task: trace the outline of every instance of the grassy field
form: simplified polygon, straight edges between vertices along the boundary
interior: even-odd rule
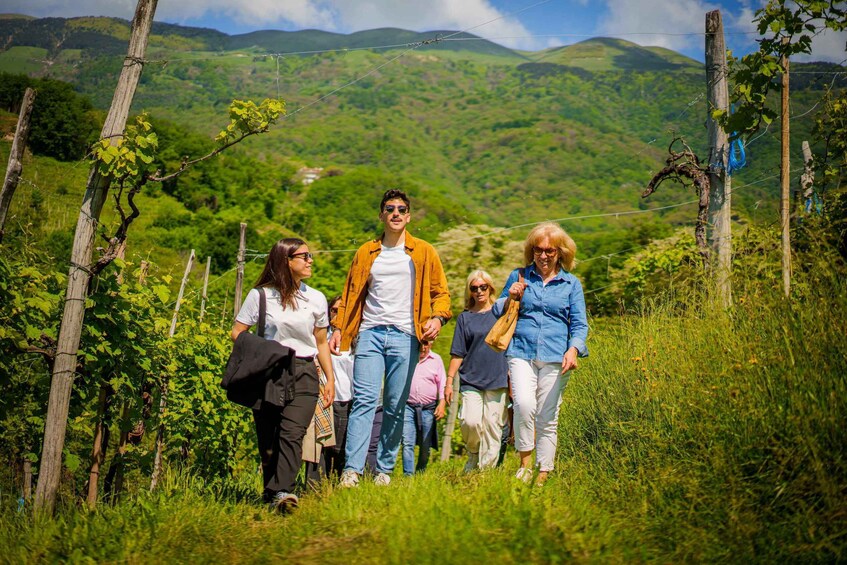
[[[47,56],[47,50],[42,48],[21,46],[16,46],[0,53],[0,71],[12,73],[34,73],[40,71],[44,65],[43,59]]]
[[[5,498],[0,516],[0,553],[7,562],[159,562],[348,562],[426,563],[606,561],[667,562],[830,562],[845,559],[847,470],[844,419],[847,396],[847,292],[843,278],[809,263],[818,275],[798,283],[793,301],[785,302],[771,284],[736,282],[736,307],[728,314],[711,308],[707,297],[667,295],[640,315],[592,322],[591,355],[569,381],[562,407],[557,470],[544,486],[526,486],[513,481],[516,459],[511,453],[502,469],[463,475],[460,460],[433,464],[424,474],[407,479],[397,475],[388,489],[368,484],[346,492],[327,484],[318,492],[303,496],[300,509],[291,516],[275,516],[256,503],[257,477],[248,472],[223,485],[172,470],[159,493],[137,492],[115,506],[102,504],[94,513],[66,504],[55,519],[34,518]]]

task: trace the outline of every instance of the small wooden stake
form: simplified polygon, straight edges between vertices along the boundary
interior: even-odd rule
[[[243,282],[245,260],[246,242],[246,223],[240,223],[240,234],[239,247],[237,259],[237,268],[235,294],[234,307],[234,317],[236,317],[240,310],[242,300]]]

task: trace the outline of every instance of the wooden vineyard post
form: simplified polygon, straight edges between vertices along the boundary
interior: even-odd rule
[[[58,338],[46,416],[41,459],[35,497],[36,509],[53,512],[62,472],[62,458],[72,389],[76,373],[77,357],[84,318],[86,295],[91,277],[89,266],[91,262],[96,230],[110,185],[110,178],[102,176],[96,166],[91,168],[77,223],[72,251],[63,315]],[[109,111],[100,138],[116,140],[124,132],[128,115],[141,73],[149,35],[158,0],[139,0],[132,23],[128,50]]]
[[[242,298],[246,245],[246,223],[240,223],[240,234],[239,247],[237,259],[236,284],[235,288],[234,311],[234,317],[236,317],[240,311]]]
[[[87,494],[87,505],[92,509],[97,505],[100,470],[105,460],[108,441],[109,429],[106,423],[106,414],[107,406],[111,392],[108,384],[103,384],[100,389],[98,403],[98,418],[95,429],[92,451]]]
[[[161,388],[159,412],[159,425],[157,433],[155,453],[150,488],[151,491],[156,488],[161,471],[162,463],[162,454],[164,446],[164,434],[165,430],[164,421],[164,417],[167,406],[168,386],[168,379],[165,375]],[[195,255],[194,249],[192,249],[189,256],[179,290],[175,306],[171,325],[169,331],[169,339],[174,337],[180,305],[183,297],[186,284],[192,268]]]
[[[789,125],[790,121],[789,114],[789,58],[783,54],[781,61],[784,71],[782,75],[781,118],[781,192],[780,207],[782,242],[782,272],[783,290],[786,297],[790,297],[791,273],[790,213],[790,144]],[[782,42],[787,43],[789,38],[784,38]]]
[[[210,272],[211,257],[208,255],[204,277],[203,288],[202,292],[201,305],[199,317],[199,321],[202,322],[205,314],[205,310],[207,298],[207,293],[208,283]]]
[[[707,121],[709,144],[709,177],[710,183],[709,206],[709,220],[707,226],[707,232],[712,256],[710,261],[714,274],[718,298],[723,308],[729,308],[732,302],[731,293],[731,267],[732,255],[731,232],[731,178],[727,173],[730,146],[727,134],[711,115],[716,109],[727,113],[729,98],[727,80],[728,67],[726,57],[726,49],[721,14],[719,9],[706,13],[705,27],[708,116]]]
[[[24,500],[28,502],[31,498],[32,494],[32,463],[29,458],[25,457],[23,461],[23,488],[22,495]]]
[[[140,269],[138,283],[140,284],[144,284],[149,267],[149,262],[143,259],[140,263]]]
[[[177,322],[178,314],[184,294],[185,287],[192,268],[195,256],[195,251],[192,249],[189,256],[181,283],[174,309],[171,326],[170,325],[169,335],[170,339],[174,336]]]
[[[802,149],[804,165],[804,171],[800,177],[799,183],[800,187],[799,191],[802,199],[802,208],[805,212],[807,206],[813,206],[811,200],[814,195],[814,180],[813,157],[808,141],[804,140],[802,143]]]
[[[460,377],[458,373],[454,376],[454,393],[449,408],[447,421],[445,427],[445,431],[441,451],[440,460],[445,461],[449,460],[451,453],[452,436],[455,428],[455,424],[457,419],[460,392]]]
[[[6,217],[11,206],[11,202],[19,182],[23,167],[22,163],[30,129],[30,119],[36,92],[31,88],[27,88],[24,95],[20,111],[15,134],[11,149],[3,185],[0,191],[0,243],[2,241],[5,230]]]

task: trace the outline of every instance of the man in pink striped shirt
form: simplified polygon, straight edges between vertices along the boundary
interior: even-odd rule
[[[427,465],[431,446],[436,443],[436,433],[435,420],[444,418],[446,407],[444,393],[446,374],[443,362],[439,355],[431,351],[431,342],[422,342],[419,360],[414,373],[404,415],[402,460],[404,474],[410,476],[416,471],[423,471]],[[419,446],[418,462],[415,467],[415,445]]]

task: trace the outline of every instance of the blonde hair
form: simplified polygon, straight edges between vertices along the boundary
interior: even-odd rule
[[[495,301],[494,296],[494,287],[493,280],[490,274],[483,270],[475,270],[468,275],[465,287],[465,308],[469,309],[473,307],[475,303],[473,296],[470,291],[470,286],[474,280],[481,279],[489,286],[488,306],[492,305]]]
[[[572,238],[557,224],[550,222],[546,222],[538,225],[530,231],[525,242],[524,251],[525,263],[530,264],[534,262],[534,254],[533,249],[540,241],[546,237],[557,250],[557,260],[559,267],[569,272],[573,269],[575,263],[576,245]]]

